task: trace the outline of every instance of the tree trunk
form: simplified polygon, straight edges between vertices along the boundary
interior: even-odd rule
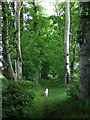
[[[1,61],[2,51],[1,53],[2,49],[1,51],[1,46],[2,42],[1,44],[2,40],[2,17],[1,19],[2,15],[2,2],[0,2],[0,63],[3,63]],[[0,66],[0,120],[2,119],[2,81],[1,78],[2,80],[1,74],[2,76],[2,66]]]
[[[23,30],[24,28],[23,23],[24,25],[23,16],[23,7],[21,8],[20,17],[20,37],[22,40],[23,37],[23,33],[24,35]],[[23,4],[23,3],[22,2],[22,4]]]
[[[81,4],[81,19],[79,35],[80,51],[80,61],[79,76],[80,85],[79,83],[80,96],[79,94],[80,99],[84,100],[86,99],[90,99],[90,2],[84,2],[79,4]]]
[[[69,66],[69,38],[70,24],[70,18],[69,5],[69,0],[66,0],[66,7],[65,5],[66,9],[66,17],[65,30],[64,43],[64,48],[65,62],[65,84],[68,84],[69,82],[70,69]]]
[[[33,10],[34,14],[33,15],[33,30],[36,37],[39,36],[37,35],[41,33],[40,32],[37,26],[38,26],[37,15],[37,7],[35,1],[37,0],[32,0]],[[37,78],[40,79],[41,79],[41,68],[40,66],[38,70],[37,68],[37,72],[36,75],[37,73]],[[38,50],[38,46],[37,44],[37,48]],[[40,65],[41,67],[41,63],[39,63]]]
[[[3,63],[4,69],[3,70],[3,74],[6,78],[12,80],[10,79],[15,80],[16,79],[13,68],[11,61],[11,57],[9,52],[9,48],[8,33],[8,22],[6,10],[7,8],[7,3],[2,2],[2,10],[3,22],[2,33],[2,37],[3,51],[2,53],[3,57]]]
[[[76,43],[73,48],[73,57],[71,63],[71,75],[73,75],[74,71],[75,58],[76,52]]]
[[[36,32],[37,32],[37,8],[35,2],[35,0],[32,1],[34,14],[33,15],[33,22],[34,20],[33,25],[33,30]],[[36,33],[35,33],[35,34],[36,34]]]
[[[20,39],[20,14],[22,3],[20,2],[16,2],[16,12],[15,17],[16,17],[15,21],[16,33],[16,72],[17,80],[20,80],[22,77],[22,59],[21,52]]]
[[[1,50],[2,52],[1,48],[2,38],[2,2],[0,0],[0,63],[1,61],[1,57],[2,53]]]

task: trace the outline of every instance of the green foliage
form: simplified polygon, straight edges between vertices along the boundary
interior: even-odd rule
[[[69,97],[74,100],[77,100],[79,95],[79,87],[78,89],[79,85],[78,87],[79,83],[78,80],[73,80],[67,87],[67,88],[66,92]]]
[[[64,45],[63,37],[63,33],[62,36],[59,34],[58,35],[59,31],[57,27],[56,31],[54,28],[58,26],[56,24],[59,22],[60,18],[61,17],[50,16],[52,17],[47,17],[43,14],[41,14],[41,10],[39,9],[37,9],[37,11],[34,16],[33,9],[32,7],[28,8],[24,6],[24,12],[30,16],[30,18],[26,17],[28,18],[24,20],[25,25],[24,27],[25,29],[23,30],[24,32],[23,36],[21,40],[22,51],[23,67],[23,75],[24,75],[26,79],[30,79],[31,80],[36,81],[40,79],[40,75],[41,73],[41,78],[45,79],[49,77],[47,75],[56,73],[59,78],[63,77],[63,72],[59,72],[62,71],[63,71],[64,67],[63,58],[64,58],[63,53],[63,43]],[[36,21],[37,25],[36,23],[36,29],[32,29]],[[28,9],[30,9],[31,12],[30,13]],[[36,7],[38,7],[37,4]],[[33,19],[36,18],[35,20]],[[53,69],[53,73],[52,71]],[[40,9],[40,6],[39,7]],[[61,23],[60,24],[61,26]]]
[[[3,78],[3,118],[20,118],[41,117],[45,117],[42,112],[46,112],[44,106],[44,104],[48,106],[47,112],[49,116],[48,117],[69,117],[77,117],[77,116],[81,117],[88,110],[90,113],[90,109],[88,109],[89,104],[85,102],[85,104],[78,100],[79,93],[78,86],[78,72],[79,54],[78,33],[77,33],[79,26],[79,14],[80,16],[79,8],[79,4],[78,2],[72,3],[71,1],[70,6],[70,41],[70,66],[72,63],[71,72],[72,72],[71,77],[71,82],[67,87],[67,89],[65,93],[65,88],[62,84],[64,80],[64,54],[63,56],[64,52],[63,53],[64,47],[64,39],[65,17],[65,6],[63,2],[59,4],[59,0],[56,0],[56,2],[54,6],[55,8],[56,15],[47,16],[45,15],[42,7],[36,1],[35,5],[31,3],[33,2],[27,3],[23,3],[23,8],[21,18],[20,17],[21,23],[21,37],[22,59],[23,75],[28,81],[23,80],[21,81],[8,81],[7,79]],[[7,34],[9,45],[8,44],[9,50],[9,52],[11,56],[11,61],[15,72],[15,61],[16,57],[15,53],[16,46],[15,39],[15,35],[17,31],[14,27],[15,16],[14,13],[14,8],[13,3],[9,3],[9,9],[4,10],[7,14],[8,24],[9,31],[8,29],[8,36]],[[48,100],[44,102],[44,95],[43,95],[45,88],[49,88],[49,95],[47,99]],[[37,88],[38,83],[41,85],[40,88]],[[86,12],[84,16],[86,16],[90,13]],[[68,99],[68,98],[68,97],[73,99],[74,100]],[[34,96],[36,92],[37,96]],[[80,36],[83,38],[83,35]],[[33,81],[35,82],[30,82]],[[35,88],[37,89],[32,89]]]
[[[32,103],[33,105],[33,100],[35,96],[35,93],[33,91],[34,84],[32,82],[23,80],[19,81],[7,81],[4,77],[3,82],[3,89],[2,93],[3,99],[3,118],[25,118],[30,117],[31,113],[32,114],[31,109]]]

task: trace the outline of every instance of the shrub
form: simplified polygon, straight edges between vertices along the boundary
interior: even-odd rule
[[[2,97],[3,102],[2,100],[3,104],[3,118],[26,118],[30,117],[30,114],[32,114],[31,111],[31,107],[33,103],[33,98],[34,100],[35,95],[33,91],[34,84],[32,82],[23,80],[19,81],[11,81],[3,79],[3,86],[2,93],[3,99]]]
[[[79,89],[78,85],[78,81],[73,80],[68,86],[66,92],[69,97],[75,100],[78,99],[79,94],[79,90],[78,87]]]

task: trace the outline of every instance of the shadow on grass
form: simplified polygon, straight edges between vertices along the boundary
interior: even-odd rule
[[[47,108],[48,110],[47,115],[48,113],[47,118],[88,118],[89,116],[88,111],[85,109],[84,108],[82,103],[81,106],[79,101],[75,102],[72,101],[67,99],[67,100],[62,101],[55,103],[48,104],[47,102],[48,106],[47,104],[48,108]]]
[[[49,97],[48,96],[46,105],[47,107],[47,116],[48,120],[50,118],[90,118],[90,109],[88,109],[90,106],[86,106],[89,105],[79,100],[72,100],[66,95],[65,88],[58,88],[53,92],[56,92],[55,94],[57,95],[54,95],[54,93],[51,94],[51,97]]]
[[[36,90],[37,98],[36,96],[34,103],[35,101],[35,104],[33,110],[34,114],[33,114],[32,118],[37,118],[41,119],[41,118],[46,120],[55,119],[70,118],[79,118],[84,119],[84,118],[86,119],[90,117],[89,114],[90,110],[89,112],[86,105],[85,107],[85,104],[78,100],[74,101],[68,98],[68,96],[66,94],[65,89],[66,89],[64,85],[60,85],[56,87],[54,85],[50,86],[48,84],[49,92],[49,96],[47,97],[45,97],[43,93],[44,93],[44,90],[46,86],[45,84],[43,87],[39,88]]]

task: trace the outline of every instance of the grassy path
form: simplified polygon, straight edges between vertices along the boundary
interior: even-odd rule
[[[77,103],[70,101],[67,96],[65,90],[66,89],[65,86],[60,85],[58,86],[54,84],[52,86],[51,83],[47,85],[43,84],[45,85],[43,85],[35,91],[37,95],[37,96],[34,101],[33,114],[33,116],[31,117],[36,118],[42,118],[46,119],[55,118],[88,118],[88,116],[87,111],[83,108],[82,104],[80,105],[81,104],[77,102]],[[47,97],[44,96],[44,91],[46,87],[49,88],[49,96]]]

